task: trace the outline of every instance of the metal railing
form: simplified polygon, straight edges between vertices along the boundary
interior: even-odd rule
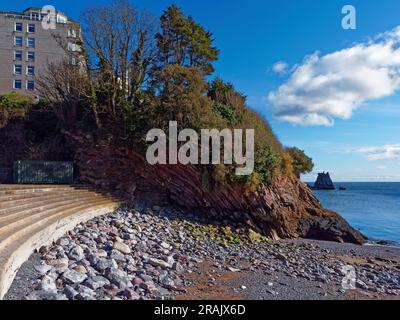
[[[38,161],[15,161],[13,168],[13,177],[14,183],[19,184],[72,184],[74,176],[73,163],[71,162]]]

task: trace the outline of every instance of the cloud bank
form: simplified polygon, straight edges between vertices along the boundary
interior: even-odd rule
[[[302,63],[294,68],[288,80],[275,91],[269,93],[268,99],[274,108],[276,118],[297,125],[316,125],[333,126],[335,118],[348,120],[355,110],[368,101],[383,98],[395,94],[400,88],[400,26],[393,30],[379,35],[368,42],[356,44],[352,47],[321,56],[318,52],[306,57]]]
[[[376,147],[372,147],[360,148],[355,150],[356,152],[361,154],[367,158],[367,159],[372,161],[381,160],[396,160],[400,159],[400,144],[393,144],[391,145],[387,145]]]

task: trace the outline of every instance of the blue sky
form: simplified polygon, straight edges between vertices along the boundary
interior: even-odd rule
[[[335,181],[400,181],[400,84],[398,52],[400,34],[393,31],[400,23],[400,1],[396,0],[246,0],[204,0],[200,1],[184,0],[142,0],[133,2],[157,15],[171,3],[176,3],[214,34],[217,47],[222,51],[216,66],[216,74],[233,83],[237,89],[248,96],[248,103],[267,118],[281,141],[286,145],[296,145],[313,157],[316,171],[330,171]],[[1,8],[5,10],[20,10],[26,7],[50,4],[77,20],[81,11],[87,6],[108,2],[104,0],[54,0],[47,2],[22,0],[12,3],[1,0]],[[357,30],[343,30],[341,26],[341,7],[351,3],[357,10]],[[288,66],[280,75],[275,72],[273,66],[281,60]],[[295,101],[301,99],[305,103],[292,105],[288,98],[287,92],[293,95]],[[303,87],[298,85],[298,79],[308,78]],[[375,40],[375,36],[386,32],[383,39]],[[307,181],[315,179],[313,174],[303,178]],[[317,53],[311,62],[304,58]],[[319,98],[325,103],[325,99],[330,104],[321,106]],[[340,52],[337,56],[326,55]],[[348,49],[358,47],[359,51]],[[318,80],[325,80],[322,86]],[[298,124],[306,121],[306,125]]]

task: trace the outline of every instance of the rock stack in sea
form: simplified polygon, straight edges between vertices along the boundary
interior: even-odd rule
[[[335,190],[335,187],[331,179],[329,172],[325,173],[324,171],[324,173],[320,173],[319,172],[318,177],[314,185],[313,189],[318,190]]]

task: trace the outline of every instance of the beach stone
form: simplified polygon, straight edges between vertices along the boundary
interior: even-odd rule
[[[85,286],[79,285],[77,291],[79,292],[77,296],[76,297],[77,300],[87,300],[85,301],[92,300],[96,300],[95,298],[96,292],[93,290]]]
[[[77,291],[72,287],[68,285],[64,288],[63,292],[66,296],[68,299],[72,300],[80,293]]]
[[[136,277],[132,280],[132,284],[135,286],[140,286],[143,282],[143,280],[141,278],[137,277]]]
[[[111,255],[110,253],[110,258],[115,260],[117,262],[125,262],[126,260],[125,255],[121,252],[116,250],[112,250]]]
[[[114,259],[99,259],[96,264],[95,266],[97,270],[102,271],[106,270],[108,268],[118,268],[118,265]]]
[[[114,249],[119,251],[125,254],[130,254],[131,252],[131,248],[130,250],[129,246],[122,242],[118,241],[114,243],[113,247]]]
[[[47,292],[57,292],[57,288],[54,279],[48,276],[44,276],[40,284],[40,289]]]
[[[35,265],[34,268],[36,271],[43,275],[47,274],[52,268],[52,267],[46,264],[41,264],[43,265]]]
[[[68,257],[73,260],[78,261],[80,261],[84,259],[85,258],[84,251],[81,246],[74,246],[76,247],[72,248],[68,254]]]
[[[91,278],[90,278],[85,281],[84,284],[86,286],[93,290],[96,290],[110,284],[110,281],[104,277],[100,276],[96,276]]]
[[[63,247],[67,247],[70,243],[70,240],[69,239],[64,237],[65,238],[61,238],[56,241],[56,244]]]
[[[79,265],[75,267],[74,270],[80,273],[86,274],[87,273],[87,269],[82,265]]]
[[[107,278],[111,283],[116,285],[119,289],[124,289],[128,287],[132,286],[131,279],[127,274],[127,273],[122,270],[114,268],[108,268],[105,274]]]
[[[100,258],[106,258],[108,255],[106,251],[101,249],[97,252],[97,257]]]
[[[61,258],[57,259],[47,260],[46,263],[51,266],[62,266],[68,268],[69,263],[69,259],[67,258]]]
[[[144,289],[145,290],[147,290],[151,295],[152,293],[152,295],[157,293],[158,291],[158,289],[152,281],[150,281],[142,283],[140,287]]]
[[[159,267],[163,269],[167,269],[171,267],[171,265],[167,262],[159,259],[151,258],[148,261],[151,265],[155,267]]]
[[[132,288],[126,288],[123,293],[124,296],[129,300],[138,300],[140,299],[140,295]]]
[[[73,284],[82,283],[87,277],[85,274],[77,272],[78,271],[72,270],[68,270],[62,274],[62,279],[67,283]]]

